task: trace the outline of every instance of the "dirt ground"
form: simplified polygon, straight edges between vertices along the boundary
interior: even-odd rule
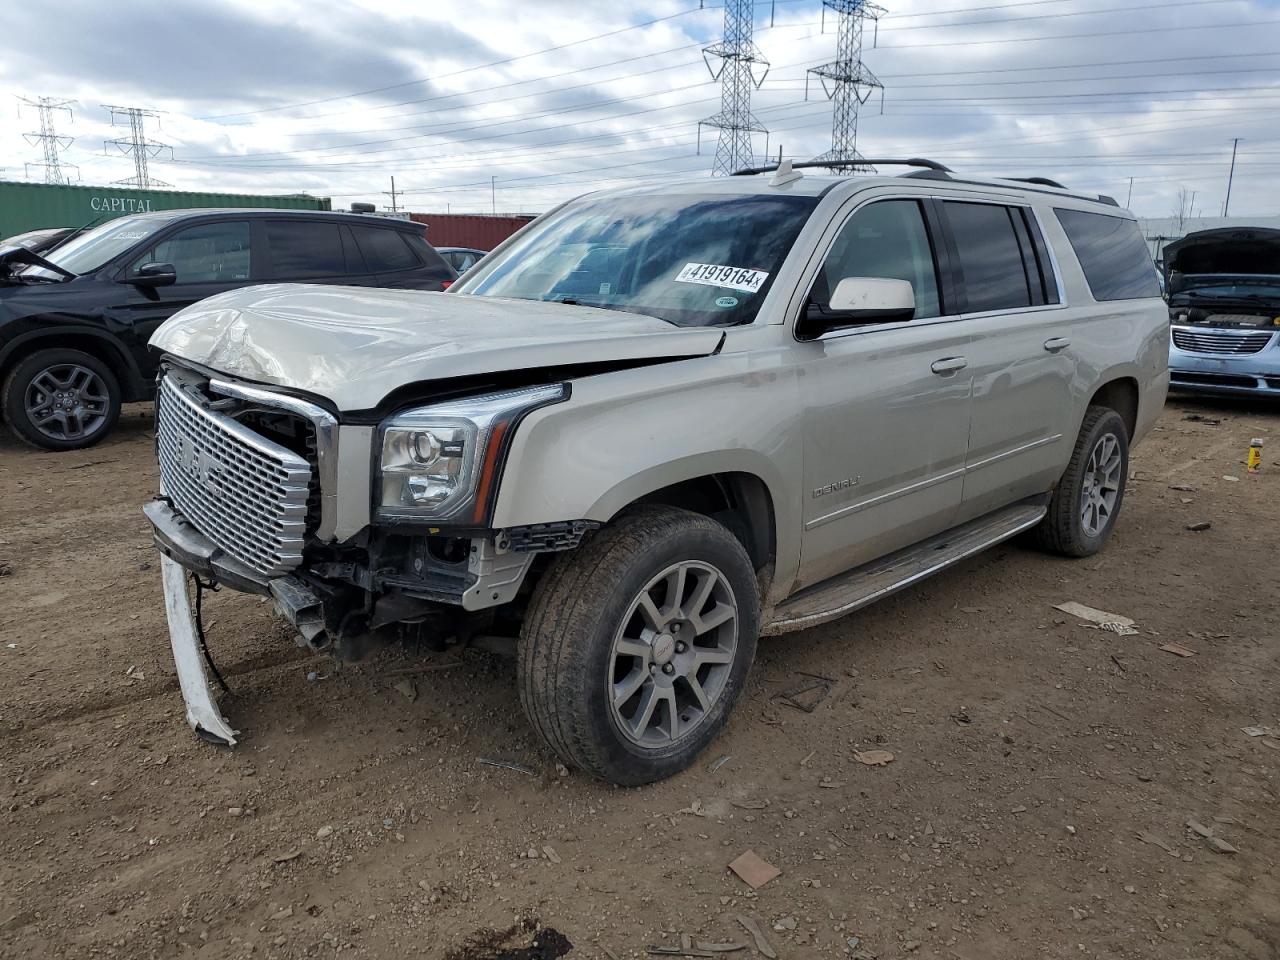
[[[1101,555],[1072,563],[1010,543],[848,619],[762,644],[745,699],[724,734],[692,770],[654,788],[618,790],[562,770],[533,737],[519,708],[512,662],[474,649],[424,657],[397,650],[343,669],[299,651],[259,599],[220,592],[206,606],[211,647],[233,690],[221,703],[245,739],[232,751],[198,742],[185,725],[167,641],[157,567],[140,507],[156,487],[148,409],[129,407],[117,433],[92,451],[54,456],[0,443],[0,957],[420,957],[456,960],[638,959],[649,945],[752,943],[737,917],[755,919],[778,957],[1127,958],[1263,960],[1280,956],[1280,663],[1280,408],[1177,400],[1137,452],[1119,529]],[[1092,629],[1052,607],[1070,599],[1133,618],[1137,636]],[[749,849],[783,871],[755,893],[725,867]],[[811,713],[779,698],[813,675],[829,677]],[[1262,474],[1248,477],[1243,461],[1251,436],[1268,438]],[[893,753],[887,766],[864,766],[854,754],[874,749]],[[1209,841],[1186,828],[1189,817],[1214,834]],[[526,771],[484,764],[478,758],[513,761]],[[1160,648],[1170,642],[1195,652],[1186,658]],[[764,956],[752,946],[724,957]]]

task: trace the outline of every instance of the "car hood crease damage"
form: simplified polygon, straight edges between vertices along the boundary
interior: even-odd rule
[[[463,377],[496,372],[594,363],[686,358],[713,354],[724,338],[719,328],[680,328],[655,317],[560,303],[448,294],[312,285],[283,284],[251,287],[207,299],[177,314],[156,331],[149,345],[167,354],[240,379],[302,391],[328,399],[341,411],[374,409],[394,387],[411,382]]]

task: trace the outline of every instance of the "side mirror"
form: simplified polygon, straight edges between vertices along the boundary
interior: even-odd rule
[[[796,331],[802,340],[812,340],[828,331],[869,323],[903,322],[913,319],[915,311],[914,291],[910,283],[901,279],[848,277],[841,280],[831,295],[829,304],[825,307],[810,301]]]
[[[150,263],[142,265],[127,281],[139,287],[156,287],[172,285],[176,283],[177,277],[175,267],[170,263]]]

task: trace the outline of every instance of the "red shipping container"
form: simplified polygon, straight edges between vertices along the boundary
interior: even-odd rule
[[[501,216],[424,213],[410,213],[410,219],[426,226],[426,239],[433,247],[465,247],[489,251],[534,218],[530,216]]]

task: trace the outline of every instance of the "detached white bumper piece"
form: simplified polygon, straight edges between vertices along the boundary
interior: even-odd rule
[[[185,706],[186,720],[191,727],[201,738],[228,745],[235,745],[239,731],[233,729],[221,715],[212,697],[203,656],[196,634],[194,620],[186,584],[187,571],[163,553],[160,558],[165,605],[171,644]]]

